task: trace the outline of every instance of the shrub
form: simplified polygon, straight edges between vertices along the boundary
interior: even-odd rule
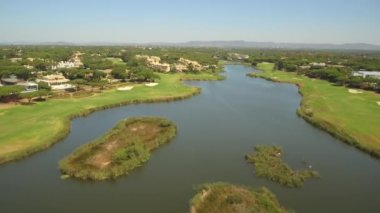
[[[285,186],[292,187],[301,187],[307,179],[319,177],[318,172],[311,170],[294,170],[290,168],[287,164],[283,162],[281,158],[282,152],[281,148],[276,146],[267,146],[264,145],[255,147],[255,152],[246,156],[248,162],[253,163],[255,167],[255,171],[257,176],[261,177],[265,177],[273,181]]]

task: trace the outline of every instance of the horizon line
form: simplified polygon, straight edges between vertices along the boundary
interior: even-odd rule
[[[157,44],[161,43],[176,44],[184,44],[194,42],[235,42],[258,43],[262,43],[285,44],[296,44],[319,45],[335,45],[358,44],[364,44],[368,45],[379,46],[380,48],[380,44],[371,43],[367,42],[361,42],[357,41],[339,43],[333,42],[289,42],[283,41],[285,42],[271,41],[265,41],[245,40],[234,39],[230,40],[198,40],[176,41],[140,41],[142,42],[136,41],[59,41],[61,40],[53,41],[0,41],[0,44],[11,43],[30,43],[34,44],[43,43],[70,43],[75,44],[98,43],[103,43],[126,44]]]

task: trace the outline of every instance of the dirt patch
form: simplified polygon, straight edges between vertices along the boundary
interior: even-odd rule
[[[17,105],[16,103],[0,103],[0,110],[3,109],[7,109],[13,107]]]
[[[125,143],[119,140],[115,139],[108,143],[102,145],[99,151],[92,157],[87,160],[87,164],[95,167],[101,169],[103,169],[110,165],[112,161],[112,157],[116,150],[126,145]],[[124,131],[129,135],[133,135],[133,138],[137,136],[148,140],[155,137],[160,133],[160,129],[157,125],[148,123],[144,124],[140,123],[132,124]],[[155,144],[146,144],[147,149]]]
[[[110,158],[111,157],[109,152],[102,152],[97,154],[88,160],[88,164],[100,169],[102,169],[104,168],[111,163]]]
[[[108,166],[112,161],[112,156],[115,151],[116,150],[124,145],[120,143],[116,140],[115,140],[113,141],[112,141],[103,145],[96,155],[94,155],[91,159],[90,157],[87,161],[88,164],[96,167],[102,169]]]

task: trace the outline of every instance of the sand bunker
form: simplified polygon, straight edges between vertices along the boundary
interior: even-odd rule
[[[124,86],[126,87],[120,87],[116,89],[119,91],[128,91],[133,89],[133,86]]]
[[[146,84],[145,85],[145,86],[152,87],[156,86],[159,84],[157,83],[148,83]]]
[[[354,94],[359,94],[364,92],[354,89],[349,89],[348,92]]]

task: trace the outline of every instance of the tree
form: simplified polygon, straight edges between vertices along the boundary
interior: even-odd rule
[[[19,97],[20,92],[24,90],[25,89],[21,86],[15,85],[17,86],[6,86],[0,87],[0,100],[5,101],[3,100],[11,99],[15,99]]]
[[[327,76],[326,76],[328,81],[336,83],[334,82],[338,82],[337,81],[339,77],[345,75],[341,73],[338,70],[334,69],[329,69],[325,71]]]
[[[123,79],[123,80],[129,77],[128,76],[128,75],[126,71],[126,67],[124,66],[115,66],[112,71],[111,74],[115,79]]]
[[[105,80],[101,80],[99,81],[93,81],[87,82],[87,85],[91,86],[91,90],[92,92],[94,87],[99,87],[101,91],[102,90],[103,90],[106,84],[107,84],[109,83]]]
[[[95,81],[100,81],[101,79],[102,78],[103,78],[107,75],[103,72],[99,71],[93,71],[92,73],[92,77],[91,79]]]
[[[50,90],[40,90],[39,89],[38,94],[39,99],[43,99],[43,96],[47,97],[48,96],[51,94]]]
[[[347,85],[345,84],[349,81],[349,77],[346,75],[342,75],[338,77],[337,76],[336,83],[336,84],[342,86]]]
[[[35,92],[31,92],[21,93],[20,96],[22,98],[24,98],[28,100],[28,103],[31,103],[32,99],[36,97],[39,97],[39,92],[37,91],[33,91]]]
[[[351,87],[356,88],[360,88],[362,81],[363,83],[363,78],[361,77],[351,77],[348,82],[348,86]]]
[[[78,79],[83,79],[88,75],[92,73],[92,71],[91,70],[83,69],[64,69],[60,72],[62,72],[64,76],[71,80]]]
[[[146,68],[140,67],[135,69],[134,68],[131,72],[130,70],[130,79],[131,81],[146,82],[150,82],[160,78],[160,76],[155,73],[151,70]]]
[[[34,60],[32,64],[33,64],[35,68],[42,71],[46,71],[48,67],[49,64],[44,61],[37,59],[38,60]]]
[[[40,81],[39,83],[38,81],[38,89],[41,90],[45,90],[50,91],[51,89],[51,88],[48,83]]]
[[[81,86],[86,84],[87,82],[86,80],[82,79],[74,79],[76,80],[71,80],[70,83],[74,84],[76,88],[76,92],[77,91],[81,90]]]
[[[277,62],[275,67],[276,67],[277,70],[282,70],[286,67],[285,66],[283,61],[278,61],[280,62]]]
[[[191,63],[190,62],[187,66],[187,71],[189,72],[193,72],[194,70],[194,65]]]

